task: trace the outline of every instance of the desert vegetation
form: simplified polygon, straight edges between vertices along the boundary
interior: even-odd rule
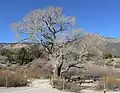
[[[112,90],[116,91],[120,90],[119,85],[120,87],[120,77],[118,76],[105,76],[101,78],[101,82],[100,80],[99,83],[97,87],[95,88],[98,90],[104,90],[102,89],[106,88],[106,90]]]
[[[0,71],[0,87],[14,87],[27,86],[27,80],[24,75],[23,73],[18,72],[4,71]]]
[[[103,56],[104,59],[108,59],[112,58],[112,54],[110,53],[104,53]]]
[[[72,76],[81,74],[85,71],[85,67],[80,64],[83,64],[84,62],[84,58],[86,55],[92,57],[93,55],[89,53],[89,50],[96,50],[97,48],[96,54],[100,54],[98,53],[102,50],[96,47],[100,46],[98,45],[104,46],[105,42],[105,39],[100,37],[96,35],[92,35],[84,32],[82,29],[78,29],[72,30],[74,27],[75,22],[75,18],[70,16],[64,16],[63,12],[62,14],[62,9],[58,7],[48,7],[50,8],[34,10],[24,17],[23,20],[20,21],[12,24],[13,29],[16,33],[20,35],[22,34],[26,34],[30,37],[28,37],[23,40],[32,41],[38,43],[40,43],[44,50],[48,55],[48,59],[51,64],[52,64],[53,70],[53,82],[57,80],[60,80],[67,77],[64,77],[64,74],[66,74],[69,72],[71,73],[70,77],[68,81],[74,80],[76,79],[71,79]],[[25,56],[26,51],[22,49],[23,53],[23,56],[21,52],[20,53],[21,55],[17,58],[20,58],[21,63],[23,64],[28,61]],[[76,46],[78,47],[82,50],[78,51],[76,47],[74,47],[74,46],[79,39],[80,41],[80,39],[85,36],[85,38],[90,38],[93,40],[84,39],[80,45]],[[58,36],[61,32],[62,33],[69,30],[71,30],[65,38],[63,39],[59,39]],[[74,69],[77,69],[78,71],[79,72],[75,72]],[[21,59],[26,60],[24,63]],[[71,72],[71,70],[73,67],[73,72]],[[70,36],[69,34],[70,32],[71,34]],[[52,83],[55,84],[57,83]]]
[[[112,53],[105,51],[105,47],[107,43],[107,39],[104,37],[98,35],[86,33],[82,28],[78,29],[75,28],[75,17],[71,16],[65,16],[62,11],[63,10],[59,7],[49,7],[47,8],[34,10],[29,13],[21,20],[12,24],[13,31],[18,35],[24,35],[28,36],[26,38],[22,38],[18,44],[23,44],[28,41],[28,45],[25,45],[22,47],[17,48],[17,47],[13,45],[11,47],[13,48],[8,48],[2,47],[0,50],[1,61],[0,67],[1,65],[0,78],[0,86],[12,87],[25,86],[27,85],[27,79],[36,78],[38,79],[43,78],[47,79],[46,78],[51,80],[51,85],[56,88],[61,90],[63,89],[76,92],[80,91],[83,87],[82,88],[82,84],[87,83],[93,83],[98,82],[98,86],[95,88],[100,89],[105,89],[105,84],[109,90],[117,87],[119,87],[119,77],[110,77],[111,74],[107,72],[111,71],[112,75],[118,73],[118,71],[114,71],[110,68],[119,68],[119,57],[117,56],[112,55]],[[104,79],[103,76],[107,76]],[[65,34],[65,36],[63,35],[61,34]],[[2,62],[5,61],[6,63]],[[62,38],[59,37],[61,36]]]

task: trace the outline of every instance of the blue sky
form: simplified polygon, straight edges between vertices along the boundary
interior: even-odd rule
[[[13,42],[16,40],[10,25],[14,22],[15,22],[23,18],[25,14],[30,12],[30,11],[35,9],[47,7],[52,6],[57,6],[62,7],[65,15],[75,16],[76,18],[76,23],[78,27],[84,28],[87,32],[100,34],[101,35],[111,37],[115,37],[119,38],[120,36],[120,0],[0,0],[0,42]]]

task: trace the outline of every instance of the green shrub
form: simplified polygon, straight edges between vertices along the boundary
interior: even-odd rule
[[[28,47],[24,48],[24,47],[20,49],[16,50],[12,49],[14,50],[3,49],[5,48],[1,49],[0,50],[0,55],[5,56],[7,57],[9,62],[14,63],[19,63],[21,65],[27,64],[33,60],[39,58],[39,57],[42,58],[48,58],[47,52],[46,54],[43,49],[40,48],[40,45],[30,45],[30,47]]]
[[[117,58],[116,54],[115,56],[114,54],[114,58]]]
[[[40,58],[38,57],[42,58],[46,58],[46,54],[41,50],[40,51],[39,46],[35,45],[31,46],[29,47],[31,48],[21,48],[16,54],[16,62],[20,64],[21,65],[27,64],[35,59]]]
[[[104,53],[103,56],[104,59],[112,58],[112,54],[110,53]]]
[[[41,57],[42,53],[42,51],[40,50],[38,45],[34,45],[30,46],[30,48],[28,49],[29,55],[30,53],[31,58],[37,58]]]
[[[14,52],[3,48],[3,49],[0,50],[0,55],[5,56],[9,59],[7,60],[12,63],[14,60],[15,62],[15,59],[16,53]]]
[[[16,57],[16,62],[20,64],[21,65],[27,64],[33,60],[34,59],[30,58],[30,54],[27,52],[25,48],[22,48],[17,52]]]

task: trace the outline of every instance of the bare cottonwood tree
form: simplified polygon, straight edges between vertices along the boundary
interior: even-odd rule
[[[55,45],[56,47],[55,41],[59,33],[61,33],[61,32],[70,30],[70,29],[75,23],[75,17],[67,16],[63,15],[62,9],[58,7],[50,7],[48,8],[34,10],[28,14],[23,18],[24,19],[17,22],[18,23],[13,23],[12,25],[13,31],[19,35],[21,35],[27,38],[24,38],[24,40],[32,41],[40,43],[46,51],[51,56],[53,56],[53,53],[55,53]],[[54,62],[56,62],[56,59],[54,59]],[[49,58],[53,59],[51,57]]]
[[[84,55],[88,53],[88,48],[98,47],[97,46],[97,45],[102,44],[104,40],[102,41],[101,41],[95,37],[93,38],[97,41],[95,42],[91,42],[85,41],[78,47],[81,47],[82,50],[80,51],[76,50],[78,49],[73,47],[73,46],[76,41],[83,36],[85,35],[81,34],[81,29],[79,30],[74,30],[72,34],[70,34],[70,36],[66,38],[67,39],[63,42],[58,43],[57,38],[57,37],[61,32],[70,30],[70,29],[75,23],[75,18],[70,16],[67,16],[63,15],[62,10],[61,8],[57,7],[50,7],[48,8],[42,9],[38,9],[31,12],[24,17],[23,20],[18,21],[17,23],[13,23],[12,26],[13,29],[16,33],[25,37],[27,37],[23,39],[25,40],[32,41],[40,43],[45,49],[46,51],[50,56],[50,60],[53,65],[54,69],[54,72],[55,78],[59,78],[60,74],[63,72],[63,73],[67,71],[72,67],[75,67],[80,68],[82,67],[78,67],[77,64],[80,64]],[[74,62],[68,62],[69,64],[66,69],[65,71],[60,71],[63,65],[67,60],[65,60],[65,55],[69,52],[75,53],[79,55],[79,60],[77,60]]]

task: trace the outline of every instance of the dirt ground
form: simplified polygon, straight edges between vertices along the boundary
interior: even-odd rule
[[[50,87],[49,80],[34,80],[30,87],[26,87],[14,88],[0,88],[0,93],[74,93],[72,92],[67,92],[58,90],[54,88],[53,89],[51,85]],[[81,92],[79,93],[103,93],[103,91],[97,91],[87,88],[89,89],[85,89],[81,90]],[[106,92],[109,93],[120,93],[120,91],[118,92]],[[84,84],[84,86],[92,86],[89,84]]]

